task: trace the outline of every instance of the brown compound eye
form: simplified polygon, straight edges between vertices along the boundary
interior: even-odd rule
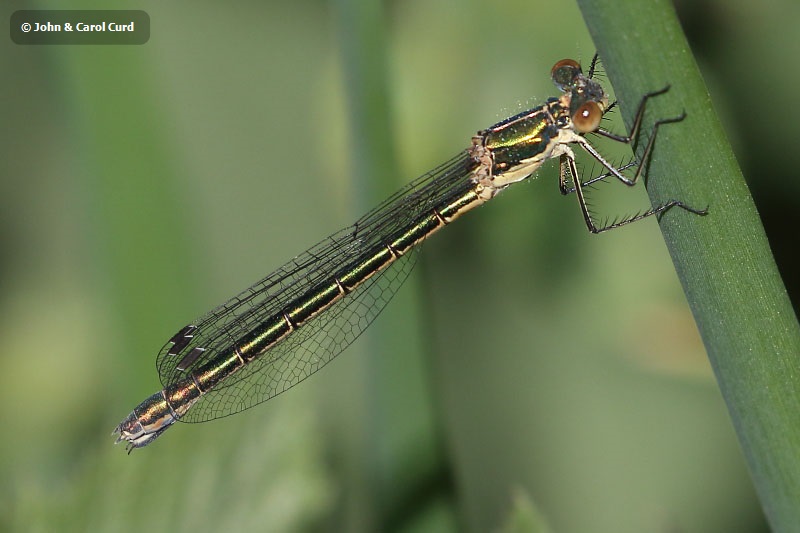
[[[603,113],[598,103],[592,101],[588,101],[579,107],[572,116],[572,122],[576,130],[580,133],[587,133],[595,131],[599,126]]]
[[[563,59],[554,64],[551,70],[551,77],[557,86],[562,89],[571,86],[574,82],[574,81],[582,72],[580,64],[576,61],[572,59]]]

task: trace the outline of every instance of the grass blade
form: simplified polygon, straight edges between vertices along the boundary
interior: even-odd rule
[[[645,3],[579,0],[579,4],[622,107],[623,116],[629,127],[640,95],[671,83],[672,89],[649,109],[649,118],[679,115],[684,108],[688,116],[681,124],[661,130],[650,170],[648,191],[654,203],[677,197],[696,207],[709,206],[710,214],[703,219],[675,209],[661,219],[661,229],[696,321],[747,460],[757,490],[771,526],[777,531],[793,530],[800,521],[800,421],[797,414],[800,403],[800,388],[795,377],[800,375],[800,328],[773,259],[760,219],[670,2],[663,0]]]

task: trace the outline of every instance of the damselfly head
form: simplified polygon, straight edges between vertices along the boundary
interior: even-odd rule
[[[588,133],[598,128],[604,112],[608,104],[608,99],[601,85],[594,80],[584,75],[580,64],[572,59],[563,59],[555,64],[551,70],[551,76],[556,86],[562,91],[566,93],[563,102],[569,101],[569,114],[575,129],[580,133]]]

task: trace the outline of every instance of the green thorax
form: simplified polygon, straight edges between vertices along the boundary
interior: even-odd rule
[[[483,145],[493,153],[494,161],[493,173],[502,172],[517,165],[521,162],[531,159],[548,151],[558,134],[559,130],[569,123],[568,110],[564,109],[558,98],[551,98],[543,105],[519,114],[504,120],[479,133],[483,136]]]

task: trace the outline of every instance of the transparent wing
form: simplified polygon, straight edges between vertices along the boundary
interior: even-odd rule
[[[186,422],[202,422],[234,414],[268,400],[299,383],[324,366],[356,339],[380,313],[409,275],[415,265],[419,247],[415,248],[349,294],[333,309],[300,328],[291,336],[234,374],[239,379],[231,382],[227,381],[202,396],[180,421]]]
[[[467,177],[476,164],[467,154],[462,153],[403,188],[352,225],[337,232],[288,262],[252,286],[183,328],[166,343],[157,356],[156,363],[161,381],[165,387],[185,377],[222,351],[231,349],[241,338],[283,310],[290,303],[361,257],[367,256],[391,237],[451,194],[456,194],[472,186]],[[338,354],[366,328],[404,281],[416,261],[416,251],[410,251],[337,302],[319,317],[310,320],[270,350],[229,377],[214,390],[232,396],[228,401],[237,405],[232,407],[219,400],[201,402],[214,406],[206,409],[193,407],[194,421],[206,420],[234,413],[270,398],[302,380]],[[189,353],[195,354],[191,363],[180,369],[176,365]],[[254,394],[252,398],[239,398],[243,394]]]

